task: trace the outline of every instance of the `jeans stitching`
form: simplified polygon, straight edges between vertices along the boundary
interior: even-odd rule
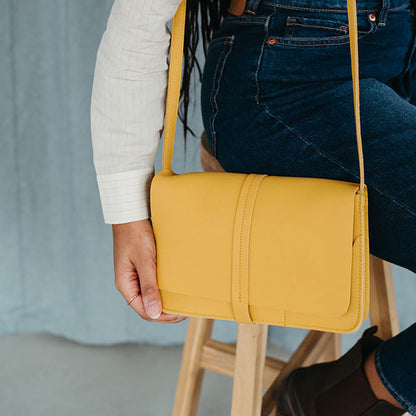
[[[277,116],[271,112],[266,104],[260,103],[263,107],[266,112],[272,117],[278,121],[290,131],[297,137],[310,146],[318,153],[323,157],[329,160],[343,169],[354,176],[355,178],[359,179],[359,175],[358,175],[344,166],[341,162],[324,153],[313,143],[302,136],[295,128],[291,127],[280,118],[282,117]]]
[[[270,35],[275,41],[274,45],[288,46],[301,47],[315,47],[330,46],[341,45],[350,43],[350,37],[348,33],[344,35],[321,37],[310,37],[288,38],[284,36],[278,36]],[[370,35],[374,35],[377,31],[378,27],[374,22],[371,22],[371,29],[367,31],[362,31],[358,30],[357,40],[359,40]],[[276,7],[274,11],[269,17],[270,18],[276,13],[277,9]],[[267,33],[268,29],[269,18],[266,23],[267,25]],[[287,30],[288,25],[286,25]],[[292,25],[295,23],[291,23]],[[269,47],[273,47],[272,45]]]
[[[313,28],[324,29],[340,31],[345,33],[348,31],[345,29],[335,27],[325,26],[315,25],[299,23],[294,23],[290,22],[286,25],[291,26],[296,26],[308,28],[312,27]],[[342,26],[345,27],[347,26]]]
[[[277,10],[276,8],[273,13],[269,16],[267,18],[264,25],[266,34],[263,40],[257,62],[255,74],[256,89],[255,98],[256,104],[261,106],[270,116],[278,121],[295,134],[295,136],[302,140],[313,148],[323,157],[329,160],[351,174],[359,180],[359,176],[347,168],[337,160],[322,152],[316,145],[304,138],[293,128],[289,126],[280,118],[271,113],[268,107],[265,103],[261,103],[259,98],[260,92],[260,85],[258,77],[262,60],[263,58],[264,46],[269,35],[268,27],[270,19]],[[383,191],[369,181],[367,184],[372,186],[379,194],[387,198],[394,203],[411,214],[416,216],[416,212],[409,207]]]
[[[245,16],[241,15],[242,16],[229,16],[225,17],[222,23],[222,25],[224,25],[230,22],[235,23],[256,23],[263,24],[266,19],[266,17],[262,16],[257,16],[253,17],[249,16]]]
[[[381,343],[375,353],[375,361],[374,359],[376,371],[384,386],[402,407],[405,407],[405,410],[408,411],[415,412],[412,414],[416,415],[416,408],[406,399],[399,393],[396,390],[385,376],[382,369],[380,358],[381,351],[385,343]]]
[[[219,107],[217,101],[217,96],[219,91],[221,79],[226,60],[232,49],[233,44],[234,40],[234,34],[230,39],[225,41],[215,69],[213,80],[211,93],[210,100],[212,112],[210,121],[211,131],[211,140],[213,148],[213,156],[217,158],[217,153],[215,125],[215,120],[219,111]],[[228,50],[226,47],[228,44]]]
[[[344,35],[325,37],[315,37],[301,38],[303,37],[295,38],[288,38],[280,36],[275,36],[273,35],[269,36],[275,40],[274,44],[270,46],[277,45],[299,47],[319,47],[341,45],[350,43],[350,37],[348,33]],[[372,24],[371,29],[365,32],[359,30],[358,33],[357,40],[359,40],[370,35],[374,35],[377,31],[378,28],[376,24]]]
[[[232,41],[232,36],[230,35],[225,35],[214,39],[210,41],[208,46],[209,48],[218,44],[223,44],[223,47],[225,43]]]
[[[284,4],[277,3],[265,1],[264,4],[267,4],[272,6],[275,8],[281,7],[284,8],[295,9],[299,10],[320,11],[334,12],[347,13],[347,9],[332,9],[316,8],[312,8],[297,6],[288,5]],[[375,12],[380,11],[377,9],[357,9],[357,13]],[[399,6],[395,8],[392,8],[386,10],[388,11],[393,11],[408,7],[411,3],[407,3],[407,4]]]
[[[343,169],[350,173],[354,176],[359,179],[359,177],[355,173],[350,171],[345,167],[338,161],[321,152],[314,144],[305,139],[293,128],[289,126],[279,117],[271,113],[266,104],[260,102],[259,98],[260,90],[260,85],[259,81],[258,76],[260,70],[260,66],[263,56],[264,46],[269,35],[269,22],[272,16],[278,11],[276,7],[273,12],[267,19],[265,23],[265,28],[266,34],[261,46],[261,48],[257,62],[255,74],[256,90],[255,100],[257,104],[261,106],[270,116],[280,122],[296,136],[309,145],[313,148],[323,157],[329,160],[338,165]]]
[[[297,137],[304,142],[310,146],[323,157],[335,164],[349,173],[359,180],[361,178],[357,174],[345,167],[342,163],[323,152],[316,145],[305,138],[295,129],[291,127],[280,118],[272,113],[271,112],[266,104],[258,102],[269,115],[278,121],[283,125]],[[401,202],[397,200],[389,194],[386,193],[370,182],[366,181],[367,185],[371,186],[375,190],[377,190],[380,194],[384,196],[393,202],[413,215],[416,215],[416,213],[409,207]]]
[[[270,18],[276,11],[275,9],[271,16],[268,16],[264,23],[265,36],[264,37],[260,48],[260,52],[257,61],[256,68],[254,76],[256,85],[256,91],[255,98],[256,104],[260,105],[259,98],[259,92],[260,92],[258,79],[258,75],[263,54],[265,44],[267,39],[269,35],[268,30],[268,26]]]
[[[288,46],[297,47],[321,47],[330,46],[350,44],[348,35],[343,35],[339,37],[339,41],[332,41],[320,40],[322,41],[301,40],[300,39],[296,40],[290,39],[279,42],[280,41],[275,41],[274,45]],[[360,36],[356,39],[360,39],[365,36]],[[279,39],[273,36],[275,39]],[[344,39],[348,39],[345,42]]]
[[[263,24],[264,26],[264,20],[258,21],[254,21],[246,19],[243,20],[238,20],[239,19],[237,18],[233,18],[228,20],[222,25],[224,26],[225,24],[230,22],[231,19],[232,23],[238,24],[242,23],[249,24]],[[233,21],[233,19],[236,19],[239,21]]]

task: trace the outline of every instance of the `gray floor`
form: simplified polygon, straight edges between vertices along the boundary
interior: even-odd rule
[[[81,345],[62,338],[46,334],[29,334],[0,336],[0,416],[169,416],[173,402],[182,351],[182,347],[157,347],[132,344],[125,344],[108,347],[97,347]],[[204,380],[198,416],[227,416],[231,405],[232,380],[225,376],[207,372]],[[267,354],[286,359],[286,353],[269,345]]]

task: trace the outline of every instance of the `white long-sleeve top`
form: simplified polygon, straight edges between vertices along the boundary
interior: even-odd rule
[[[93,152],[93,159],[105,223],[110,224],[124,223],[150,218],[150,184],[154,174],[154,163],[163,128],[166,100],[168,73],[168,61],[171,33],[167,24],[174,16],[181,0],[115,0],[113,5],[97,52],[91,98],[91,133]]]

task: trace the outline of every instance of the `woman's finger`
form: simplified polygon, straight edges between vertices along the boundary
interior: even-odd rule
[[[135,311],[137,313],[144,319],[150,322],[171,323],[177,323],[182,321],[186,319],[186,316],[176,315],[169,314],[162,312],[158,318],[154,319],[148,316],[148,315],[144,308],[143,299],[141,295],[139,295],[129,304]]]
[[[115,285],[117,289],[122,295],[131,308],[145,320],[152,322],[174,323],[183,321],[186,317],[163,313],[159,289],[157,284],[156,267],[156,245],[152,227],[150,221],[146,219],[130,223],[113,225],[114,257]]]
[[[145,309],[141,292],[141,286],[139,283],[139,279],[137,269],[134,263],[130,260],[123,261],[115,261],[115,285],[117,289],[121,294],[127,303],[131,300],[130,305],[140,316],[141,318],[153,323],[154,321],[172,323],[177,319],[177,316],[163,313],[162,312],[158,318],[152,318]],[[133,296],[137,296],[133,300],[132,299]],[[157,285],[156,288],[158,292]]]
[[[143,250],[137,259],[136,269],[139,275],[139,282],[144,308],[149,317],[155,320],[158,319],[162,312],[162,306],[159,289],[157,284],[156,269],[156,253],[152,250]]]

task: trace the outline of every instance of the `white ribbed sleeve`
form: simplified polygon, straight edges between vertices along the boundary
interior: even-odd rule
[[[181,0],[115,0],[108,19],[107,24],[98,48],[92,88],[90,115],[93,158],[105,224],[117,224],[150,218],[150,184],[154,174],[154,162],[163,129],[168,76],[168,57],[171,34],[167,24],[174,16]]]

